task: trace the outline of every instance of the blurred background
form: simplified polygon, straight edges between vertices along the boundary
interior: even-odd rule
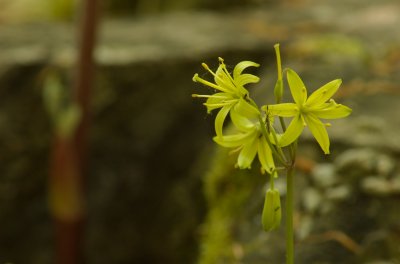
[[[333,121],[330,130],[332,155],[325,156],[308,133],[302,137],[297,165],[295,226],[297,263],[343,263],[400,264],[400,169],[397,164],[400,157],[400,3],[396,0],[281,0],[106,0],[102,1],[44,0],[0,0],[0,263],[152,263],[252,263],[284,263],[284,230],[264,234],[260,221],[267,178],[259,174],[258,164],[246,172],[233,169],[235,157],[213,144],[213,117],[207,114],[200,100],[192,100],[191,93],[208,93],[207,88],[192,82],[194,72],[207,79],[213,79],[200,65],[203,61],[215,70],[219,57],[223,57],[230,70],[241,60],[252,60],[262,65],[251,72],[262,77],[261,83],[249,87],[260,104],[270,103],[276,72],[273,45],[280,42],[284,67],[295,68],[311,91],[336,78],[342,78],[344,83],[334,99],[354,110],[350,118]],[[283,175],[276,185],[284,186]]]

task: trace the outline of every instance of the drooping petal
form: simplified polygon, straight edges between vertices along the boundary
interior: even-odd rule
[[[270,174],[272,173],[275,167],[274,161],[272,156],[272,152],[265,138],[263,137],[262,136],[259,140],[258,147],[258,157],[260,162],[263,169]]]
[[[246,117],[241,114],[241,113],[236,111],[235,106],[230,112],[230,117],[234,126],[238,128],[239,130],[244,132],[253,129],[255,129],[255,123]]]
[[[250,132],[248,133],[240,133],[232,135],[222,136],[221,137],[215,136],[213,139],[216,143],[224,147],[232,148],[239,147],[245,144],[254,137],[254,134]]]
[[[316,110],[312,110],[312,113],[316,115],[318,118],[329,119],[335,119],[347,117],[352,111],[352,109],[348,107],[341,104],[337,104],[325,103],[322,107]]]
[[[261,66],[257,63],[250,61],[243,61],[239,63],[235,66],[233,73],[233,76],[236,81],[237,79],[246,68],[251,67],[257,67]]]
[[[249,119],[257,119],[259,114],[260,114],[259,110],[254,106],[244,99],[242,98],[241,97],[236,105],[235,103],[234,110],[235,111],[239,113],[245,117]]]
[[[305,102],[307,98],[307,91],[305,86],[303,82],[299,76],[294,70],[290,69],[288,69],[287,74],[287,78],[291,93],[294,100],[298,105],[303,105]]]
[[[340,79],[336,79],[324,85],[310,95],[305,105],[311,107],[321,105],[331,98],[336,92],[340,86],[342,82],[342,80]]]
[[[232,107],[232,105],[226,105],[225,107],[224,105],[218,113],[215,119],[215,130],[217,137],[221,137],[222,135],[224,121],[229,112]]]
[[[239,154],[237,163],[240,169],[251,168],[251,165],[257,153],[258,149],[258,141],[257,134],[254,135],[252,139],[248,141],[244,144],[242,149]]]
[[[250,74],[243,74],[234,79],[235,85],[239,86],[243,86],[250,83],[255,83],[259,82],[260,78],[254,75]]]
[[[287,129],[280,139],[278,144],[282,147],[286,146],[292,143],[299,137],[303,130],[305,125],[302,116],[299,114],[293,118]]]
[[[324,152],[325,154],[329,154],[329,149],[330,143],[328,134],[325,126],[315,115],[311,114],[308,114],[304,116],[306,122],[311,132],[317,141]]]
[[[273,116],[291,117],[297,115],[299,112],[299,108],[296,104],[292,103],[282,103],[280,104],[266,105],[261,108],[270,115]]]

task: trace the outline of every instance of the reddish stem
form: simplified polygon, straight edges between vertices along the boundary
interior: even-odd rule
[[[51,162],[49,186],[50,198],[50,206],[54,219],[56,235],[56,258],[55,263],[60,264],[79,264],[83,263],[82,245],[85,215],[84,204],[84,175],[86,174],[87,154],[87,138],[90,121],[90,101],[94,67],[93,53],[96,40],[97,18],[97,0],[84,0],[82,10],[81,17],[78,27],[78,54],[73,91],[73,99],[80,109],[81,113],[81,119],[76,129],[71,137],[63,137],[60,135],[55,135],[53,146]]]

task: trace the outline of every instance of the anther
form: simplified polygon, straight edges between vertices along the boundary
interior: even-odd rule
[[[206,63],[202,63],[202,65],[201,63],[202,67],[208,71],[210,71],[210,69]]]

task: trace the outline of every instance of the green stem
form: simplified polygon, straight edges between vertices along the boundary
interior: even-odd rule
[[[274,47],[276,55],[277,63],[277,67],[278,79],[281,80],[282,80],[282,73],[281,60],[280,53],[279,44],[275,44]]]
[[[274,190],[274,177],[272,172],[270,175],[270,186],[271,190]]]
[[[286,264],[293,264],[294,262],[294,238],[293,223],[294,201],[294,161],[293,159],[292,165],[288,168],[287,173],[287,183],[286,206]]]
[[[282,151],[280,152],[276,149],[275,145],[273,145],[269,137],[269,133],[267,131],[265,127],[266,125],[260,114],[258,117],[261,126],[261,130],[263,135],[267,142],[267,143],[269,146],[274,155],[278,158],[279,162],[281,162],[285,167],[287,166],[287,162],[285,157],[286,156],[282,155]]]

